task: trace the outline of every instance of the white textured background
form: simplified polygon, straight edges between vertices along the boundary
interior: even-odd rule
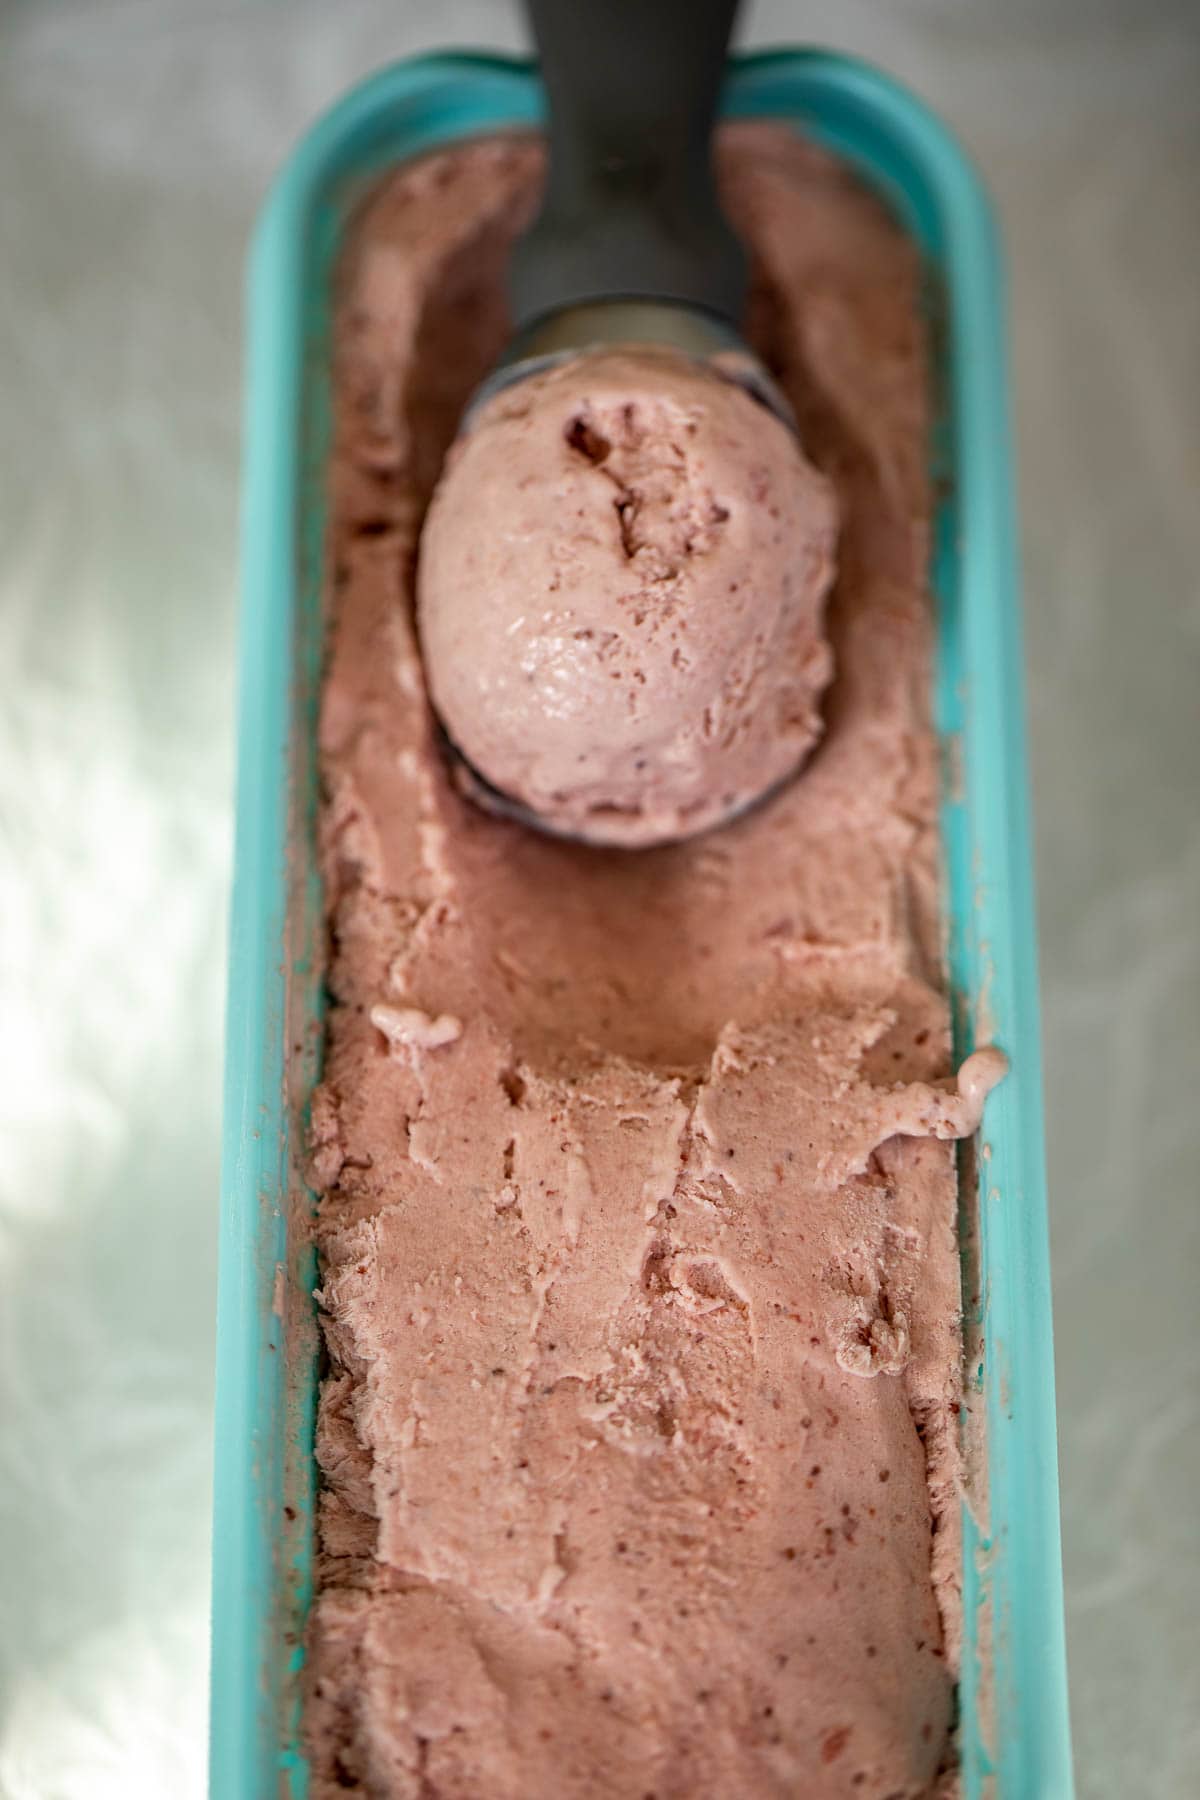
[[[213,1316],[224,925],[229,867],[242,255],[267,180],[295,138],[343,87],[389,57],[440,43],[517,45],[518,18],[506,0],[39,0],[0,0],[0,1797],[9,1800],[197,1800],[203,1794]],[[748,41],[832,41],[892,68],[938,106],[975,151],[1000,202],[1012,265],[1048,1063],[1048,1108],[1073,1709],[1082,1800],[1146,1800],[1200,1794],[1197,1508],[1200,953],[1200,9],[1193,0],[758,0],[745,21]]]

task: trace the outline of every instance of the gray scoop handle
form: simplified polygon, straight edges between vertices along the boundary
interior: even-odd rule
[[[517,331],[563,307],[607,299],[649,299],[702,308],[734,324],[740,319],[746,284],[746,257],[719,208],[712,171],[711,138],[726,52],[739,0],[525,0],[549,99],[549,176],[541,213],[513,252],[509,295]]]

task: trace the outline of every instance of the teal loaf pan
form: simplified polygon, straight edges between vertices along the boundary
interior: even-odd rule
[[[529,65],[486,57],[436,56],[392,66],[354,91],[312,129],[281,176],[260,222],[251,271],[236,860],[231,937],[219,1295],[211,1767],[212,1800],[302,1800],[308,1785],[299,1729],[304,1633],[312,1583],[315,1471],[312,1447],[318,1362],[308,1196],[301,1176],[303,1115],[320,1057],[322,926],[313,844],[332,269],[348,212],[384,167],[460,137],[539,122],[542,93]],[[964,1794],[1012,1800],[1069,1800],[1073,1790],[1066,1700],[1036,969],[1017,571],[1000,262],[988,205],[973,172],[947,131],[911,96],[869,67],[819,52],[771,52],[732,65],[725,104],[730,115],[784,119],[849,159],[902,218],[926,256],[940,317],[942,415],[933,449],[942,494],[933,573],[939,621],[936,715],[946,754],[942,822],[948,953],[960,1053],[971,1050],[977,1027],[1009,1053],[1013,1071],[989,1099],[981,1138],[962,1161],[970,1492],[964,1506],[965,1645],[959,1689]]]

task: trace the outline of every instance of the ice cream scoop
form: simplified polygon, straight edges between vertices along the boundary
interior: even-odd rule
[[[549,106],[549,171],[540,213],[514,249],[508,285],[515,335],[475,403],[544,365],[597,344],[663,343],[700,358],[719,358],[725,371],[791,423],[790,408],[768,373],[738,335],[747,282],[747,256],[720,208],[713,177],[711,136],[737,0],[527,0]]]
[[[482,802],[549,830],[605,844],[636,846],[684,837],[735,816],[796,770],[820,733],[819,698],[832,670],[821,621],[832,574],[835,521],[831,490],[803,456],[788,403],[736,330],[746,296],[746,257],[717,203],[709,143],[737,0],[608,0],[602,5],[529,0],[549,103],[549,175],[540,215],[515,250],[509,284],[515,336],[468,408],[425,524],[418,573],[418,619],[429,693],[466,787]]]
[[[490,397],[453,451],[424,525],[418,602],[423,650],[433,704],[461,755],[495,790],[551,831],[630,848],[688,836],[735,815],[792,773],[820,735],[818,700],[832,670],[821,621],[834,563],[836,516],[831,487],[805,460],[794,433],[706,363],[670,347],[588,349]]]

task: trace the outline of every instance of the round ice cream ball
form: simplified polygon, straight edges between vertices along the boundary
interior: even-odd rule
[[[633,846],[685,837],[733,816],[796,770],[820,734],[819,700],[833,666],[821,625],[834,565],[836,514],[831,486],[806,460],[792,431],[730,380],[685,354],[650,348],[593,351],[497,394],[452,449],[423,529],[418,575],[418,621],[430,698],[455,746],[485,780],[538,815],[548,829],[599,843]]]

